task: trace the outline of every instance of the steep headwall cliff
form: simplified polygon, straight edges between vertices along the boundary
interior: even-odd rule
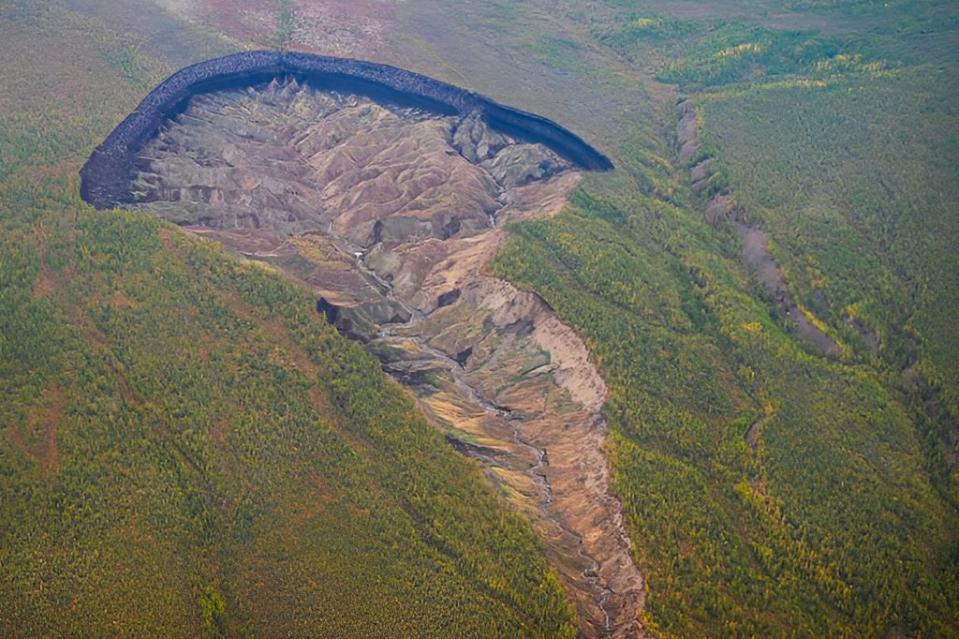
[[[95,151],[81,170],[81,197],[99,209],[131,202],[130,185],[137,153],[148,140],[154,136],[164,121],[180,113],[193,96],[232,87],[253,86],[278,77],[292,76],[327,89],[336,89],[368,96],[378,101],[396,102],[443,114],[479,112],[491,127],[528,141],[543,144],[578,167],[590,170],[607,170],[613,167],[607,158],[576,135],[545,118],[503,105],[475,93],[411,72],[391,66],[355,60],[294,52],[253,51],[237,53],[188,66],[172,75],[149,94],[133,112],[118,125]]]

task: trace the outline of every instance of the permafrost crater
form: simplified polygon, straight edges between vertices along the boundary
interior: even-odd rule
[[[100,208],[121,204],[161,216],[197,234],[214,238],[251,259],[266,262],[317,291],[317,310],[348,336],[363,341],[388,372],[414,392],[422,409],[459,451],[478,460],[509,500],[528,515],[578,610],[583,637],[642,637],[643,577],[633,562],[619,502],[609,494],[609,472],[603,448],[606,430],[600,412],[607,392],[582,340],[535,295],[484,274],[486,265],[506,239],[503,222],[556,214],[579,179],[578,169],[609,169],[609,161],[574,135],[548,121],[424,77],[390,67],[306,55],[257,52],[188,67],[159,87],[97,150],[83,170],[82,196]]]

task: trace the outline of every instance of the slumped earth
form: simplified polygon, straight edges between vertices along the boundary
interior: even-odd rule
[[[641,637],[639,617],[644,601],[644,580],[631,558],[619,502],[608,493],[608,467],[603,448],[606,426],[600,414],[607,388],[589,359],[585,344],[538,297],[485,274],[485,266],[505,239],[504,222],[548,216],[558,211],[580,176],[569,164],[541,145],[523,143],[489,129],[477,115],[446,117],[308,87],[290,81],[200,96],[143,149],[133,187],[136,206],[221,242],[252,259],[263,261],[314,288],[319,310],[343,332],[366,343],[392,375],[413,392],[422,408],[458,450],[478,460],[509,500],[529,515],[549,558],[575,601],[585,636]]]

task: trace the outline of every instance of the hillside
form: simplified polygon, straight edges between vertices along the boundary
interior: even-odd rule
[[[585,335],[610,385],[616,488],[634,525],[650,587],[647,610],[655,625],[669,635],[952,636],[956,635],[956,445],[955,310],[956,154],[955,83],[955,13],[944,19],[945,5],[893,5],[879,18],[867,3],[836,6],[796,5],[775,15],[764,6],[671,4],[636,12],[612,4],[588,17],[570,5],[568,16],[632,67],[678,86],[677,97],[664,103],[677,137],[622,150],[636,156],[644,197],[625,181],[586,180],[569,211],[552,223],[517,225],[518,240],[500,256],[496,271],[538,291]]]
[[[0,626],[6,634],[100,634],[167,624],[180,634],[372,636],[602,636],[611,575],[580,564],[597,553],[549,527],[559,522],[582,539],[626,539],[642,594],[631,601],[644,635],[668,637],[959,637],[959,287],[959,173],[959,14],[950,2],[609,0],[454,3],[431,0],[341,2],[168,0],[145,3],[69,0],[45,8],[10,0],[0,4],[0,38],[11,55],[0,93],[0,387],[11,390],[0,408]],[[207,205],[230,199],[229,187],[186,207],[158,196],[135,212],[95,212],[79,200],[78,170],[93,149],[166,75],[189,63],[241,49],[275,47],[366,59],[422,73],[548,118],[577,133],[613,161],[612,173],[542,172],[490,230],[478,210],[515,192],[489,182],[490,165],[472,161],[449,187],[469,216],[446,238],[445,193],[395,218],[342,204],[358,192],[346,189],[310,200],[312,213],[341,196],[331,228],[283,255],[245,245]],[[419,122],[428,131],[391,147],[411,152],[345,171],[371,193],[380,174],[412,175],[449,153],[441,125]],[[203,186],[186,161],[197,132],[184,125],[153,150],[169,192]],[[579,394],[563,374],[562,349],[535,340],[530,328],[558,325],[581,373],[605,393]],[[319,292],[332,306],[360,307],[351,343],[314,312]],[[370,135],[395,132],[392,114],[369,109]],[[278,215],[291,201],[260,200],[246,213]],[[409,331],[390,329],[394,311],[410,308]],[[336,242],[358,244],[355,262],[335,252]],[[231,131],[212,134],[222,157]],[[516,316],[489,311],[515,299]],[[552,440],[568,419],[574,435]],[[614,619],[616,633],[636,621]]]

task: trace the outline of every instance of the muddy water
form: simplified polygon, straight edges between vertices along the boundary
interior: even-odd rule
[[[361,340],[382,360],[384,369],[409,388],[424,412],[458,450],[476,459],[507,501],[526,513],[577,609],[584,637],[637,637],[643,634],[639,619],[644,603],[644,579],[632,560],[619,502],[609,494],[609,471],[603,447],[607,428],[600,413],[607,392],[582,340],[535,295],[484,274],[487,263],[506,239],[505,221],[550,216],[560,209],[580,175],[548,149],[491,131],[477,116],[436,116],[412,109],[388,108],[355,96],[315,92],[292,83],[204,96],[143,149],[137,181],[138,206],[226,244],[312,286],[321,302],[319,307],[344,333]]]

